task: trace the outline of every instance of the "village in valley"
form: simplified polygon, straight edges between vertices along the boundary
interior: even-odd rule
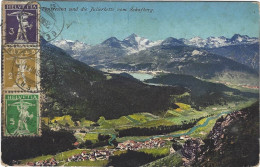
[[[66,131],[75,137],[75,140],[71,143],[72,148],[66,151],[56,153],[51,155],[41,156],[14,163],[15,164],[25,164],[29,166],[53,166],[82,164],[86,164],[90,166],[106,166],[116,158],[126,155],[130,152],[134,154],[143,153],[150,156],[157,157],[176,157],[185,162],[189,162],[194,149],[193,147],[198,148],[205,144],[202,141],[207,134],[209,134],[217,119],[230,112],[223,112],[223,106],[218,106],[210,107],[209,110],[219,114],[217,115],[206,115],[201,118],[201,112],[192,109],[191,106],[183,103],[175,103],[180,107],[176,109],[167,111],[164,118],[157,117],[151,114],[141,113],[125,116],[112,120],[106,120],[103,116],[97,121],[98,125],[94,122],[82,119],[76,123],[72,121],[71,116],[56,117],[53,119],[43,119],[44,124],[50,128],[54,132]],[[183,124],[189,125],[186,130],[179,129],[174,132],[150,135],[131,136],[131,131],[125,131],[127,130],[131,130],[137,134],[148,133],[152,132],[153,129],[156,130],[156,128],[151,128],[141,127],[144,125],[155,122],[158,128],[183,127],[181,126],[177,126],[167,120],[173,119],[171,114],[178,114],[193,114],[189,122],[180,122]],[[189,145],[187,143],[194,143],[197,145]],[[236,105],[230,107],[240,107]],[[147,131],[142,132],[143,128]],[[128,129],[124,129],[127,125]],[[198,114],[196,119],[195,114]],[[183,152],[182,148],[185,148]]]
[[[176,141],[173,137],[169,137],[164,139],[162,138],[156,137],[158,138],[152,138],[143,142],[136,141],[132,140],[128,140],[124,142],[118,144],[115,148],[111,149],[106,148],[98,149],[85,150],[78,154],[77,154],[70,156],[62,161],[55,160],[55,158],[53,157],[47,160],[42,160],[35,162],[27,162],[26,165],[31,166],[56,166],[60,163],[62,162],[64,163],[84,161],[96,161],[109,160],[111,156],[112,156],[116,155],[114,153],[119,151],[123,152],[128,150],[137,151],[143,149],[154,149],[158,148],[169,147],[169,154],[174,154],[176,151],[173,147],[166,144],[167,141]],[[190,136],[184,135],[179,137],[178,136],[178,140],[182,140],[185,141],[192,138],[188,137]]]

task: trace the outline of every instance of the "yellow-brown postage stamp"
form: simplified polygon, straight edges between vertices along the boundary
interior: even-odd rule
[[[4,85],[3,83],[4,90],[25,91],[37,91],[38,93],[40,86],[40,76],[39,53],[38,49],[34,49],[30,48],[31,49],[17,48],[7,48],[3,50],[4,58],[4,79],[3,77]]]

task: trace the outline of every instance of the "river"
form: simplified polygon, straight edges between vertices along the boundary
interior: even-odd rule
[[[203,124],[192,127],[188,132],[184,133],[175,134],[171,135],[160,135],[149,137],[145,139],[140,140],[136,140],[134,141],[143,142],[149,140],[155,137],[179,137],[185,135],[189,135],[195,131],[197,129],[201,127],[204,127],[208,125],[209,121],[217,118],[221,116],[222,115],[230,113],[232,111],[227,111],[223,112],[215,116],[210,117],[209,116]],[[116,135],[115,134],[111,134],[111,139],[109,140],[109,144],[112,145],[114,144],[110,143],[115,139],[116,139]]]

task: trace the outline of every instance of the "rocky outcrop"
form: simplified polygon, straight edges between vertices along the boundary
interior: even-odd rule
[[[227,133],[231,133],[227,130],[230,129],[229,127],[235,124],[239,121],[246,121],[247,118],[249,113],[248,113],[244,111],[236,111],[229,114],[224,118],[222,117],[219,119],[218,119],[208,137],[209,137],[209,139],[213,140],[213,145],[214,143],[215,150],[217,150],[221,149],[222,145],[223,145],[222,140],[223,139],[227,136]],[[231,130],[236,131],[237,131],[235,125],[233,129],[232,127]]]
[[[259,140],[258,142],[259,134],[259,106],[258,102],[251,106],[242,110],[233,112],[224,117],[219,118],[216,122],[212,130],[208,136],[206,140],[195,139],[191,139],[186,141],[182,149],[183,158],[185,166],[245,166],[251,166],[256,165],[259,161]]]
[[[183,149],[182,147],[181,152],[183,156],[184,165],[187,166],[189,166],[198,161],[202,158],[201,153],[202,153],[202,149],[204,145],[204,143],[201,139],[191,138],[192,139],[188,139],[183,146]]]

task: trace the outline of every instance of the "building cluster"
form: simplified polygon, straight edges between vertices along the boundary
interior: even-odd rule
[[[42,160],[35,162],[29,162],[25,165],[30,166],[57,166],[58,163],[60,163],[53,158],[52,158],[48,160]]]
[[[113,155],[113,151],[111,150],[105,149],[107,150],[94,150],[96,149],[92,150],[92,151],[88,153],[85,151],[84,150],[81,154],[77,154],[72,156],[67,159],[68,162],[74,161],[75,162],[87,160],[93,161],[100,160],[108,160],[109,158],[109,156]]]
[[[159,138],[154,138],[156,139],[151,139],[144,142],[137,142],[132,140],[128,140],[122,143],[119,143],[117,147],[117,149],[124,150],[134,150],[134,151],[145,148],[149,148],[147,149],[154,148],[163,147],[165,145],[165,141],[163,139]]]
[[[255,89],[259,89],[259,86],[255,85],[257,86],[245,85],[241,84],[237,84],[237,86],[240,86],[244,88]],[[229,82],[226,82],[216,81],[217,83],[221,83],[227,85],[235,85]]]
[[[182,140],[186,141],[190,139],[192,139],[187,135],[183,135],[178,138],[181,140]]]
[[[76,162],[88,160],[92,161],[101,160],[108,160],[111,155],[115,155],[113,154],[113,150],[107,150],[109,149],[103,150],[99,150],[93,149],[88,153],[85,151],[82,152],[82,153],[70,156],[66,161],[67,162]],[[30,166],[57,166],[59,162],[57,161],[53,158],[49,159],[51,160],[43,160],[35,162],[29,162],[25,165]]]
[[[89,160],[89,161],[104,160],[109,160],[109,157],[114,155],[114,151],[119,150],[134,150],[134,151],[145,148],[149,148],[147,149],[154,148],[163,147],[165,146],[165,142],[163,139],[159,138],[153,138],[155,139],[151,139],[144,142],[137,142],[132,140],[128,140],[122,143],[118,143],[118,147],[117,145],[116,149],[109,149],[101,150],[93,149],[89,152],[83,151],[82,153],[70,156],[67,160],[66,158],[66,162],[75,162]],[[51,160],[47,160],[43,161],[43,160],[35,162],[28,162],[27,165],[30,166],[56,166],[59,162],[57,161],[53,158],[49,159]],[[171,138],[167,139],[170,140],[171,140]]]
[[[252,89],[259,89],[259,86],[252,86],[248,85],[244,85],[241,87]]]

